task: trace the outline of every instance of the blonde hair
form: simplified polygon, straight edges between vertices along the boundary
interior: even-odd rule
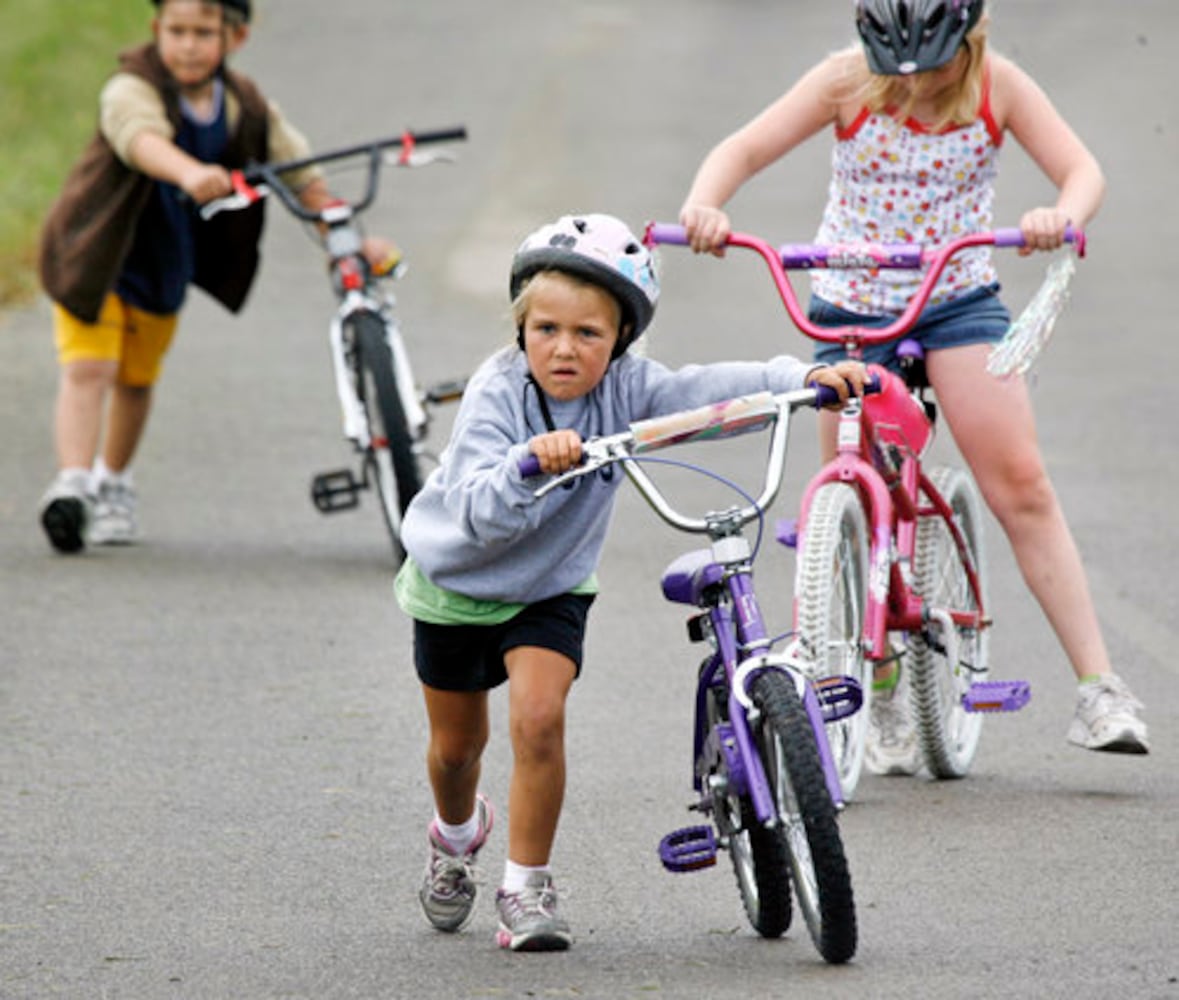
[[[870,70],[861,45],[857,44],[836,55],[846,56],[843,75],[836,85],[835,100],[841,103],[858,100],[872,113],[886,112],[901,121],[907,118],[922,95],[921,83],[941,69],[905,76],[875,74]],[[958,65],[960,72],[957,82],[938,95],[935,102],[933,121],[926,123],[935,131],[952,126],[969,124],[976,119],[983,93],[989,16],[985,13],[968,34],[960,48],[948,65]]]
[[[517,330],[522,329],[526,315],[531,304],[533,283],[539,278],[563,280],[575,287],[596,289],[615,303],[619,317],[619,331],[620,337],[624,332],[624,310],[621,302],[603,285],[576,274],[557,268],[545,268],[534,273],[525,280],[511,304],[512,317]]]

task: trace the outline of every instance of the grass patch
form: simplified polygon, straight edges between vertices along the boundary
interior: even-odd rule
[[[0,214],[0,308],[26,301],[36,292],[35,255],[40,225],[65,176],[96,127],[99,89],[117,65],[116,54],[128,46],[148,40],[152,10],[147,0],[112,3],[108,0],[0,0],[0,130],[0,202],[5,208]]]

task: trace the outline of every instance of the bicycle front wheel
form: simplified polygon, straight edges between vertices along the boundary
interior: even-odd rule
[[[975,755],[981,733],[982,716],[965,710],[963,699],[973,682],[985,681],[989,669],[988,636],[986,629],[958,626],[956,632],[957,660],[951,663],[947,652],[951,648],[937,632],[910,636],[909,649],[912,658],[911,693],[913,712],[927,767],[936,778],[958,778],[966,775]],[[936,514],[920,518],[917,531],[913,570],[914,588],[928,608],[961,611],[979,610],[959,550],[944,520]],[[930,482],[950,506],[977,574],[984,605],[986,600],[986,573],[981,502],[973,480],[961,470],[941,466],[930,473]]]
[[[781,671],[769,670],[756,677],[751,686],[751,697],[760,712],[753,732],[774,799],[789,859],[796,898],[813,943],[826,961],[836,965],[850,960],[857,947],[857,924],[850,876],[833,803],[828,790],[810,722],[793,680]]]
[[[348,319],[354,328],[358,394],[366,414],[371,441],[365,458],[368,474],[374,478],[383,515],[392,543],[396,561],[400,563],[405,555],[401,540],[402,517],[410,501],[422,486],[422,474],[410,434],[395,375],[393,357],[386,335],[385,324],[377,314],[361,312]]]
[[[869,553],[867,529],[863,508],[854,489],[844,483],[831,483],[817,490],[807,515],[798,565],[795,600],[797,633],[803,648],[813,656],[814,678],[843,675],[852,677],[861,687],[863,700],[858,712],[827,724],[826,733],[837,768],[844,801],[852,799],[862,771],[872,686],[872,680],[861,642],[865,615]]]
[[[723,844],[728,848],[744,910],[753,929],[765,938],[777,938],[786,932],[792,920],[789,856],[781,829],[764,827],[759,823],[750,797],[732,794],[723,755],[718,746],[715,757],[705,764],[709,778],[713,780],[713,819]],[[706,723],[709,733],[717,733],[717,726],[728,722],[728,687],[713,684],[706,693]],[[705,660],[701,670],[711,669],[712,660]]]

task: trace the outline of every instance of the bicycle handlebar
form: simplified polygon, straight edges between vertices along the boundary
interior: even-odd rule
[[[245,208],[273,191],[292,214],[305,222],[325,222],[324,213],[306,209],[280,175],[286,172],[320,164],[367,154],[369,158],[368,175],[363,195],[358,200],[345,203],[350,214],[362,212],[372,203],[377,191],[379,171],[385,149],[400,147],[402,151],[397,161],[402,166],[415,166],[414,151],[417,146],[467,139],[466,127],[458,127],[419,132],[405,131],[400,134],[322,152],[304,158],[274,163],[255,163],[231,171],[231,180],[236,194],[207,202],[200,210],[206,220],[221,211]]]
[[[1025,246],[1021,229],[1011,227],[965,235],[939,247],[931,248],[918,244],[784,244],[777,249],[764,239],[750,234],[733,232],[725,244],[756,251],[766,262],[791,320],[805,335],[820,341],[877,344],[898,338],[911,329],[924,309],[945,266],[954,255],[968,248],[985,245],[1007,248]],[[834,269],[916,269],[928,268],[917,291],[904,311],[891,323],[883,327],[844,326],[826,327],[815,324],[807,316],[786,273],[791,270]],[[645,229],[644,242],[647,246],[664,245],[688,246],[686,228],[675,224],[652,222]],[[1085,255],[1086,241],[1083,231],[1068,226],[1064,241],[1073,245],[1079,257]]]
[[[823,407],[839,398],[829,386],[814,386],[789,393],[758,393],[636,422],[623,432],[582,442],[581,464],[550,479],[534,493],[537,499],[568,481],[597,471],[603,466],[660,448],[752,432],[774,425],[762,492],[752,504],[726,514],[740,526],[759,517],[772,503],[782,482],[791,412],[802,407]],[[704,535],[710,532],[710,521],[703,518],[688,518],[671,508],[657,485],[633,462],[626,462],[626,473],[662,519],[680,530]],[[537,456],[529,454],[519,462],[520,475],[526,479],[542,474]],[[881,381],[874,376],[864,388],[865,393],[880,393]]]

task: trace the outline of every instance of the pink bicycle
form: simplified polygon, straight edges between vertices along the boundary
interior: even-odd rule
[[[983,712],[1018,710],[1031,696],[1027,682],[989,679],[987,592],[982,503],[969,473],[947,465],[927,469],[923,461],[933,435],[937,411],[930,397],[921,344],[908,338],[898,346],[901,376],[874,364],[869,368],[881,379],[881,392],[853,402],[840,412],[836,456],[816,473],[805,488],[798,520],[779,522],[777,540],[798,550],[791,656],[818,686],[860,688],[863,700],[859,711],[840,713],[826,724],[844,801],[850,801],[861,774],[874,667],[907,657],[913,718],[926,767],[937,778],[960,778],[968,772],[979,742]],[[795,243],[777,248],[757,236],[733,232],[726,245],[750,249],[764,258],[791,320],[808,338],[843,344],[850,357],[860,357],[864,346],[900,339],[913,328],[947,262],[958,252],[975,246],[1020,247],[1024,240],[1018,228],[966,235],[934,250],[911,244],[825,246]],[[885,327],[822,327],[808,319],[786,274],[789,270],[836,268],[925,268],[920,286],[905,311]],[[681,226],[652,223],[645,234],[648,244],[687,245]],[[1069,232],[1069,242],[1083,256],[1084,234]]]

